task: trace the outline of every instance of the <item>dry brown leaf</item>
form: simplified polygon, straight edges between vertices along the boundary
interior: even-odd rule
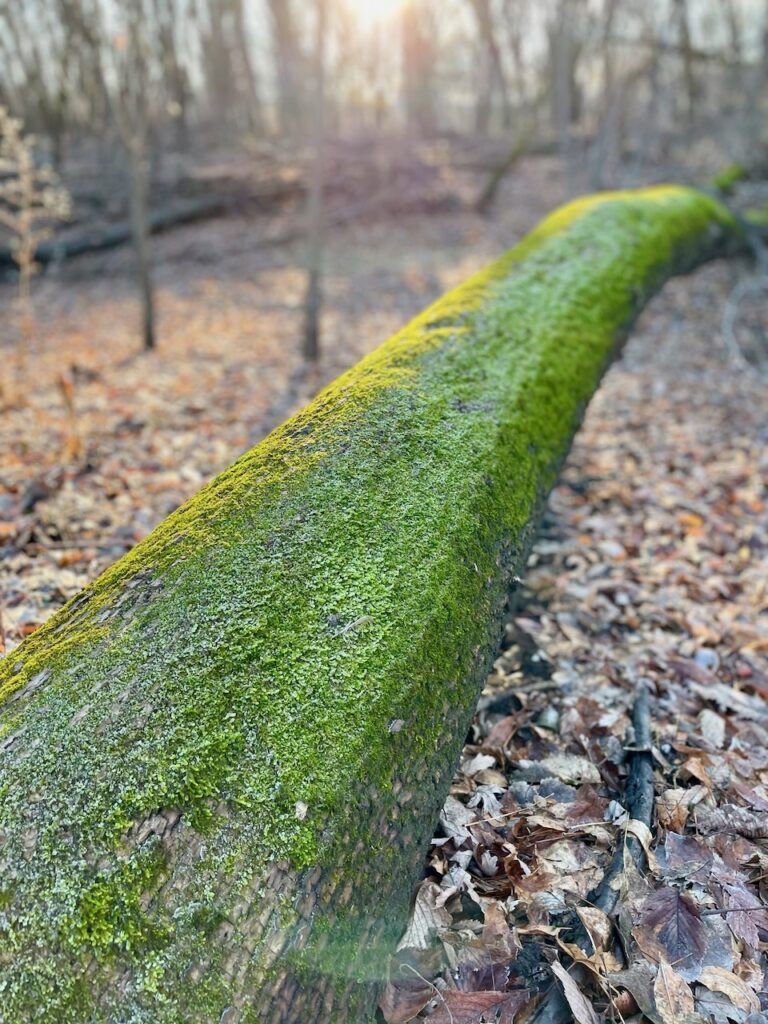
[[[512,1023],[516,1014],[530,999],[530,994],[522,989],[508,992],[469,992],[447,991],[442,993],[435,1011],[429,1018],[430,1024],[481,1024],[488,1021]]]
[[[415,903],[407,929],[397,948],[399,950],[409,948],[425,950],[429,948],[437,936],[451,926],[452,918],[444,906],[437,905],[442,893],[441,888],[433,882],[423,881],[418,891]]]
[[[592,1006],[587,1000],[579,987],[567,971],[557,961],[550,966],[553,973],[561,983],[565,997],[572,1012],[577,1024],[599,1024],[599,1020]]]
[[[476,814],[453,796],[448,796],[441,811],[439,820],[445,834],[460,843],[469,837],[468,824],[476,819]]]
[[[641,946],[644,932],[665,950],[668,961],[675,964],[685,964],[703,957],[706,947],[706,933],[699,910],[688,895],[670,887],[663,887],[652,894],[644,904],[641,925],[633,931]]]
[[[392,980],[386,985],[378,1004],[387,1024],[405,1024],[414,1019],[435,995],[435,986],[415,975],[410,978],[397,978]]]
[[[660,874],[661,870],[659,866],[655,855],[651,848],[653,836],[649,827],[643,822],[637,819],[630,819],[622,824],[621,828],[632,835],[637,838],[643,848],[650,870],[656,874]]]
[[[723,993],[738,1008],[748,1013],[756,1013],[760,1011],[760,1001],[747,984],[731,972],[719,967],[709,966],[703,969],[697,981],[712,991]]]
[[[677,832],[682,832],[692,809],[708,796],[708,788],[702,785],[697,785],[689,788],[681,788],[667,789],[656,801],[656,809],[659,826]]]
[[[595,765],[586,758],[578,755],[559,753],[550,756],[539,762],[542,769],[552,776],[566,783],[577,784],[588,783],[597,784],[601,783],[601,776]]]
[[[520,951],[521,945],[514,931],[510,928],[505,911],[498,901],[492,901],[486,907],[484,913],[484,923],[482,936],[484,945],[496,953],[500,953],[508,957],[515,958]]]
[[[613,937],[613,927],[609,917],[598,907],[576,907],[577,913],[588,933],[596,951],[603,951],[608,949]]]
[[[694,998],[688,983],[665,961],[661,961],[654,985],[654,997],[657,1011],[664,1024],[684,1024],[688,1020],[697,1020]]]
[[[722,716],[708,708],[704,708],[699,715],[698,722],[701,736],[709,745],[716,749],[722,748],[725,740],[725,721]]]

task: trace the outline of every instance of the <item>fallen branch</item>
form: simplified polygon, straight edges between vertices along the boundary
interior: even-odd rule
[[[651,725],[649,695],[646,686],[641,686],[633,710],[633,721],[634,741],[628,764],[628,776],[625,797],[626,808],[630,818],[651,828],[655,795],[654,788]],[[636,865],[640,868],[645,857],[645,852],[639,838],[629,833],[618,846],[610,865],[597,889],[588,898],[589,903],[599,908],[609,916],[614,913],[620,894],[614,883],[625,870],[625,849],[629,853]],[[588,938],[585,933],[577,937],[576,942]]]
[[[43,265],[89,253],[103,251],[127,243],[132,238],[130,222],[125,221],[73,237],[54,239],[40,244],[35,251],[35,261]],[[177,202],[164,209],[152,212],[149,217],[149,228],[152,233],[159,233],[179,225],[218,215],[226,210],[230,204],[227,199],[215,198],[196,199]],[[16,267],[16,263],[9,247],[3,245],[0,249],[0,269]]]

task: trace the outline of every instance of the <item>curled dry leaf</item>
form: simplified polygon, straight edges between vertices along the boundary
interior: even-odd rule
[[[496,901],[492,901],[486,907],[484,913],[484,923],[482,936],[484,945],[495,953],[499,953],[511,958],[516,957],[521,948],[520,942],[514,932],[509,926],[504,908]]]
[[[588,933],[596,951],[600,952],[608,949],[613,935],[613,928],[609,917],[597,907],[586,906],[577,908],[577,914]]]
[[[430,1001],[435,995],[435,986],[415,974],[410,977],[401,977],[398,973],[385,987],[378,1005],[387,1024],[406,1024],[418,1016],[420,1012]]]
[[[440,823],[447,836],[456,840],[460,843],[469,837],[468,824],[475,820],[476,814],[453,796],[448,796],[440,814]]]
[[[718,749],[723,747],[725,739],[725,721],[722,716],[708,708],[701,710],[698,721],[700,732],[703,739],[713,748]]]
[[[676,832],[682,832],[687,822],[692,809],[702,802],[708,796],[708,789],[703,785],[697,785],[689,788],[679,788],[667,789],[656,801],[656,809],[659,825],[664,828]]]
[[[748,1013],[756,1013],[760,1011],[760,1002],[756,995],[745,982],[731,972],[719,967],[709,966],[704,968],[697,981],[712,991],[721,993],[727,996],[734,1006]]]
[[[651,848],[653,836],[648,826],[643,822],[637,819],[628,819],[621,827],[628,833],[637,838],[643,848],[649,867],[655,874],[660,874],[660,869],[654,853]]]

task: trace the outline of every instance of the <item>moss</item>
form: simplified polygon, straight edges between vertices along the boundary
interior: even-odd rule
[[[744,213],[744,218],[747,224],[759,228],[764,229],[768,224],[768,202],[761,207],[747,209]]]
[[[169,937],[168,932],[151,926],[142,906],[142,896],[156,887],[157,881],[163,870],[165,862],[157,837],[137,849],[135,855],[124,861],[118,861],[110,872],[99,877],[83,894],[73,920],[70,940],[73,945],[91,949],[99,960],[111,960],[119,956],[131,955],[139,951],[142,955],[150,949],[166,944]]]
[[[732,192],[735,185],[747,179],[749,175],[748,169],[742,164],[738,162],[733,162],[725,167],[711,179],[712,187],[724,195],[728,195]]]
[[[520,570],[540,508],[603,368],[640,307],[671,272],[687,269],[719,250],[738,231],[727,210],[700,192],[672,187],[586,198],[557,211],[516,248],[445,297],[319,395],[310,405],[231,466],[23,644],[0,668],[0,741],[6,749],[0,770],[0,876],[11,899],[0,915],[0,980],[13,1021],[217,1021],[233,990],[253,993],[268,935],[300,928],[291,889],[276,901],[271,924],[255,940],[235,911],[244,902],[254,914],[253,896],[277,861],[294,881],[316,866],[355,886],[350,908],[313,912],[312,936],[330,936],[340,988],[371,970],[352,961],[355,935],[387,936],[396,928],[437,810],[447,789],[505,598],[506,574]],[[178,808],[182,819],[162,842],[164,864],[149,860],[136,830],[163,808]],[[232,948],[251,943],[250,964],[232,979],[209,925],[232,921]],[[293,947],[284,962],[329,964],[311,939],[305,953]],[[128,978],[116,999],[116,964]],[[187,980],[202,963],[200,982]]]

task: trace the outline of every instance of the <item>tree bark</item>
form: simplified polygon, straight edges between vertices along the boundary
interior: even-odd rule
[[[637,313],[667,277],[742,245],[740,230],[723,206],[701,192],[671,187],[582,199],[557,212],[515,249],[434,305],[223,473],[0,663],[0,986],[3,1014],[15,1024],[266,1022],[344,1024],[368,1021],[443,799],[447,792],[477,696],[496,649],[511,577],[522,570],[542,506],[600,376]]]

